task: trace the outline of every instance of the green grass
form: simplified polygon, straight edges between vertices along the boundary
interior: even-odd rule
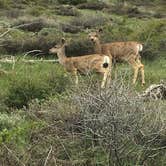
[[[158,83],[162,80],[164,80],[165,82],[166,78],[166,60],[163,56],[163,58],[159,58],[152,62],[148,63],[145,62],[145,70],[147,79],[147,83],[148,85],[154,83]]]
[[[52,95],[60,94],[65,93],[66,88],[70,85],[70,78],[63,72],[65,72],[63,68],[58,64],[51,63],[53,64],[42,62],[44,63],[27,64],[19,62],[15,65],[15,70],[11,70],[12,66],[10,65],[2,65],[2,68],[9,72],[9,74],[1,76],[0,83],[0,98],[9,106],[20,108],[27,105],[30,101],[36,98],[40,100],[45,99]]]
[[[138,78],[136,84],[135,89],[140,92],[144,90],[150,86],[152,84],[159,84],[161,80],[166,81],[166,60],[163,55],[161,57],[156,59],[157,60],[152,61],[142,60],[143,65],[144,63],[145,69],[144,67],[145,73],[145,79],[146,83],[144,87],[141,86],[141,75],[139,71]],[[119,77],[118,75],[119,79],[121,77],[126,79],[127,83],[131,83],[131,81],[133,77],[133,70],[131,66],[126,63],[123,63],[119,64],[118,62],[117,66],[116,70],[117,70]],[[114,72],[115,74],[114,67],[112,72],[113,72],[112,76],[114,79]]]
[[[8,64],[2,64],[1,67],[7,71],[12,72],[6,75],[2,75],[0,81],[0,91],[1,96],[5,95],[8,91],[11,84],[15,81],[21,82],[22,81],[26,79],[29,79],[35,82],[40,86],[42,82],[47,82],[47,79],[51,76],[49,75],[54,73],[54,75],[53,76],[59,73],[59,77],[63,77],[63,75],[67,75],[67,74],[59,64],[55,63],[44,63],[46,62],[31,64],[26,64],[19,62],[15,64],[15,69],[12,71],[12,65]],[[148,87],[151,84],[158,83],[162,80],[166,80],[166,75],[165,71],[166,67],[166,59],[163,57],[157,59],[153,61],[145,61],[143,62],[145,66],[145,72],[146,86],[144,87]],[[117,67],[118,73],[125,73],[127,78],[125,79],[132,79],[133,74],[132,69],[128,64],[122,63],[123,64],[118,64]],[[140,84],[140,77],[138,77],[137,86],[138,84],[138,88]]]

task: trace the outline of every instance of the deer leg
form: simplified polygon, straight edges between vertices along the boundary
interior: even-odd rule
[[[75,82],[77,86],[78,83],[78,75],[75,75],[75,80],[76,78]]]
[[[106,83],[109,71],[110,70],[106,71],[105,71],[103,75],[103,79],[101,84],[101,88],[104,88]]]
[[[108,77],[107,81],[108,79],[107,84],[110,85],[112,78],[112,65],[113,59],[112,61],[112,56],[109,56],[110,60],[109,69],[108,67],[107,75]]]
[[[139,67],[135,60],[136,59],[130,59],[129,62],[129,64],[133,67],[134,71],[133,84],[135,84],[137,79]]]
[[[137,59],[137,62],[139,66],[141,72],[142,82],[142,87],[145,83],[145,79],[144,72],[144,66],[141,62],[140,59]]]
[[[117,68],[116,59],[114,57],[113,62],[114,74],[114,79],[117,79]]]
[[[77,70],[74,70],[73,73],[72,73],[75,78],[75,83],[77,86],[78,82],[78,79]]]
[[[75,84],[78,85],[78,76],[76,72],[75,79]]]

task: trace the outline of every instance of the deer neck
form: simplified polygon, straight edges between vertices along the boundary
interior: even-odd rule
[[[65,54],[65,47],[63,47],[57,54],[59,61],[60,64],[64,65],[65,62],[67,58]]]
[[[100,40],[97,40],[94,45],[94,49],[95,53],[100,54],[101,54],[102,51],[101,46]]]

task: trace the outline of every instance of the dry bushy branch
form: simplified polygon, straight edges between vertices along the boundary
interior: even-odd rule
[[[82,119],[79,123],[84,130],[89,136],[87,137],[92,137],[95,143],[101,145],[107,149],[109,156],[109,160],[111,164],[112,161],[116,165],[124,165],[125,161],[132,161],[136,164],[142,164],[147,161],[154,156],[158,156],[165,148],[164,142],[166,138],[163,136],[166,132],[165,124],[164,119],[165,119],[163,106],[160,102],[152,103],[154,102],[146,103],[136,95],[133,90],[131,90],[130,86],[126,86],[122,80],[112,81],[112,84],[110,88],[104,90],[98,89],[94,89],[93,87],[87,88],[82,88],[85,90],[78,91],[74,98],[82,113]],[[133,155],[136,153],[137,155]]]

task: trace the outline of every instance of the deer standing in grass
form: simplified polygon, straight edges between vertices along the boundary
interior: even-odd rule
[[[109,55],[111,61],[114,60],[121,60],[126,61],[133,67],[134,71],[133,84],[137,83],[136,82],[139,70],[140,68],[142,80],[142,87],[145,83],[144,72],[144,65],[142,64],[140,59],[141,57],[139,53],[140,52],[141,52],[143,48],[142,44],[139,43],[134,41],[122,42],[117,42],[107,43],[101,44],[100,39],[100,32],[102,32],[102,29],[100,29],[96,32],[93,32],[89,33],[89,39],[93,42],[95,51],[95,53]]]
[[[48,51],[50,51],[50,53],[56,53],[58,57],[60,64],[63,65],[66,70],[67,71],[71,73],[75,76],[75,83],[78,84],[78,72],[86,74],[87,73],[91,71],[95,71],[95,72],[100,74],[103,75],[103,79],[101,84],[101,88],[103,88],[104,87],[106,83],[107,77],[109,73],[110,60],[108,56],[105,55],[103,56],[99,54],[86,55],[77,57],[66,57],[65,53],[65,49],[66,43],[65,39],[63,38],[61,42],[61,44],[56,45]]]

